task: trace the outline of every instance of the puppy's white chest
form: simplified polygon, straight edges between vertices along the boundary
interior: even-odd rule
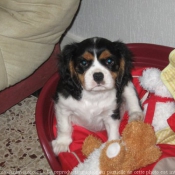
[[[73,112],[77,116],[84,117],[82,118],[89,119],[94,119],[92,118],[97,117],[101,115],[107,110],[108,110],[109,106],[108,108],[105,104],[105,102],[97,102],[94,98],[93,100],[89,100],[83,99],[74,106],[75,108]]]
[[[105,128],[104,123],[105,118],[110,117],[111,117],[112,114],[114,109],[116,108],[116,91],[114,90],[110,90],[112,91],[102,92],[104,93],[93,94],[83,93],[82,99],[79,101],[76,100],[71,97],[70,97],[63,102],[66,103],[67,109],[69,112],[70,110],[70,118],[72,123],[78,125],[82,126],[88,129],[88,130],[97,131],[102,130]]]

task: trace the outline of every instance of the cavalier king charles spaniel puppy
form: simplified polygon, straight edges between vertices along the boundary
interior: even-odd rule
[[[75,43],[68,45],[64,48],[59,60],[60,79],[58,84],[55,101],[55,110],[57,122],[57,138],[52,141],[53,150],[55,154],[69,150],[69,146],[72,141],[71,137],[73,124],[82,126],[91,131],[99,131],[105,129],[107,130],[108,140],[112,140],[119,139],[119,127],[121,119],[125,111],[127,110],[129,115],[129,121],[136,120],[143,120],[143,113],[138,96],[132,82],[131,68],[132,68],[132,55],[126,45],[120,41],[112,42],[106,39],[94,37],[94,38],[87,39],[79,43]]]

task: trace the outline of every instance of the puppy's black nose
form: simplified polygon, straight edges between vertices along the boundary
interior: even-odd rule
[[[99,83],[103,80],[104,76],[104,74],[100,72],[97,72],[93,74],[93,77],[96,82]]]

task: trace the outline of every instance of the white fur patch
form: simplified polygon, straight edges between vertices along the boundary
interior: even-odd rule
[[[95,131],[99,131],[105,129],[104,120],[108,120],[108,117],[110,120],[114,109],[116,108],[116,91],[114,88],[113,90],[97,92],[89,92],[85,90],[83,90],[82,98],[79,102],[70,96],[66,99],[64,97],[60,96],[59,102],[56,106],[58,111],[61,111],[58,113],[64,114],[64,117],[63,115],[59,116],[58,114],[58,121],[60,120],[59,118],[65,117],[65,115],[69,116],[69,120],[74,124],[82,126],[90,130]],[[67,115],[66,113],[67,110]]]
[[[115,81],[112,77],[110,71],[106,68],[97,60],[97,57],[94,50],[94,57],[95,55],[94,61],[91,67],[86,71],[85,76],[85,88],[87,91],[91,91],[108,90],[114,88],[115,82]],[[104,76],[104,77],[103,81],[99,84],[96,84],[98,83],[94,81],[93,74],[98,72],[101,72]]]

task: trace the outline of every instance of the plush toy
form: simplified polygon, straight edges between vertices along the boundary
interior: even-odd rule
[[[161,130],[169,126],[168,122],[167,121],[175,112],[175,102],[172,95],[171,94],[161,79],[161,72],[159,69],[155,68],[148,68],[144,70],[142,76],[139,78],[140,84],[144,89],[148,91],[148,96],[143,105],[145,116],[145,122],[152,124],[153,127],[156,132]]]
[[[162,70],[161,75],[161,79],[170,92],[174,98],[175,100],[175,77],[174,79],[175,71],[175,49],[171,51],[169,55],[169,64]]]
[[[126,125],[123,131],[122,136],[120,140],[115,140],[103,143],[92,135],[86,138],[82,150],[83,154],[88,157],[84,162],[80,164],[72,170],[71,175],[111,175],[117,174],[120,175],[131,174],[133,170],[138,169],[154,162],[160,158],[161,152],[158,146],[156,146],[156,139],[154,131],[151,125],[144,123],[140,121],[134,121]]]

